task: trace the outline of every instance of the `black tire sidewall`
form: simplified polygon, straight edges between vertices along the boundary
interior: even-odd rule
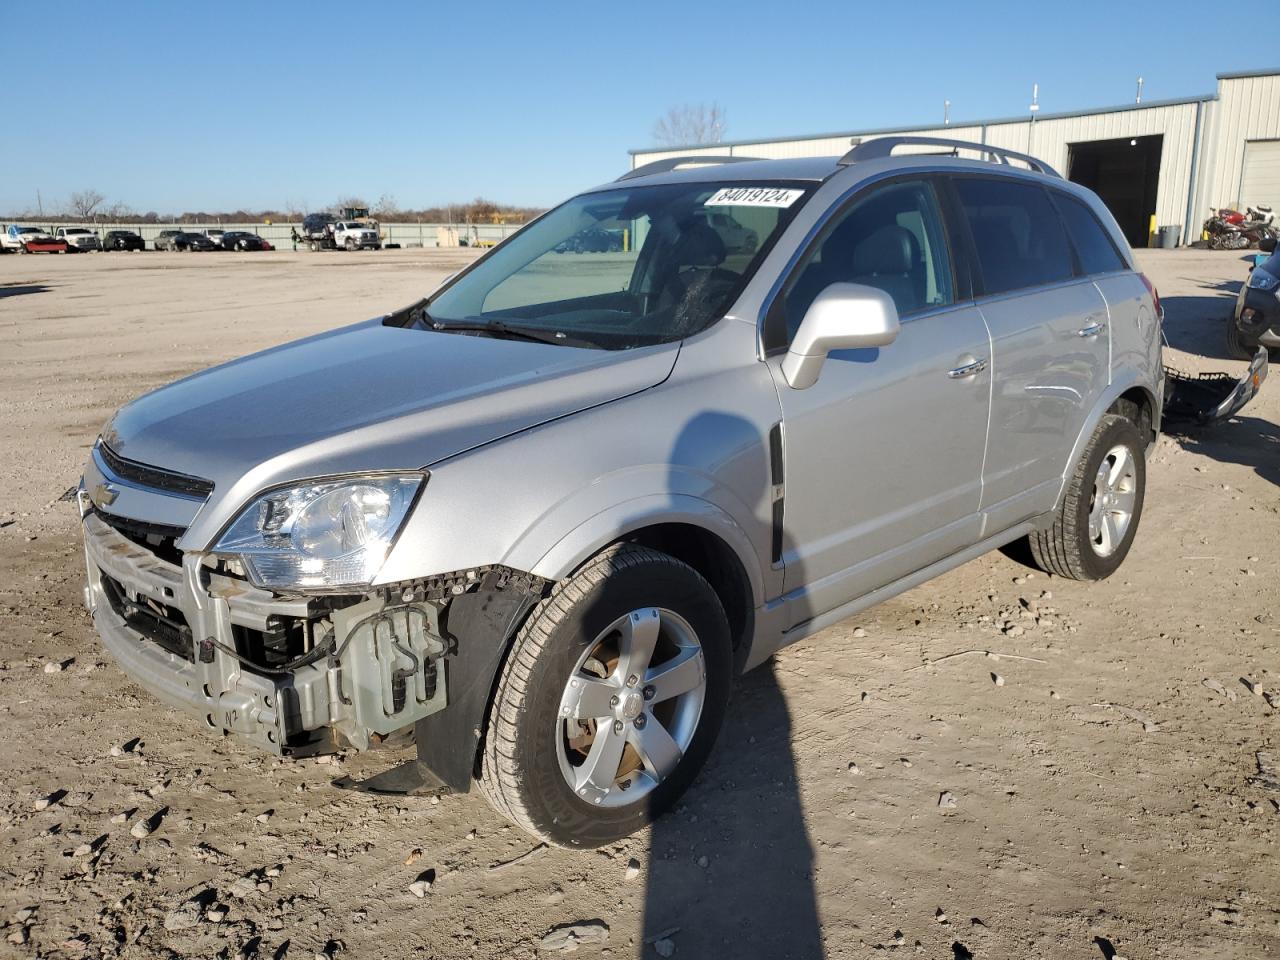
[[[1103,427],[1096,436],[1080,478],[1081,489],[1076,491],[1075,523],[1081,563],[1089,579],[1101,580],[1109,576],[1122,564],[1130,549],[1139,526],[1145,500],[1146,462],[1141,434],[1131,420],[1117,417]],[[1135,464],[1136,494],[1133,515],[1119,547],[1108,556],[1100,556],[1094,549],[1089,533],[1089,516],[1093,482],[1105,456],[1119,443],[1127,446]]]
[[[724,717],[732,675],[732,652],[727,622],[720,601],[705,580],[683,564],[659,561],[629,566],[615,571],[580,598],[554,629],[529,678],[526,709],[521,718],[515,759],[522,776],[526,805],[534,825],[567,846],[597,846],[630,834],[662,814],[688,787],[711,751]],[[628,612],[650,606],[670,609],[685,619],[695,631],[702,646],[706,669],[706,694],[698,726],[688,751],[673,773],[640,801],[622,808],[600,808],[576,796],[560,771],[556,742],[559,703],[565,684],[583,652],[611,623]]]

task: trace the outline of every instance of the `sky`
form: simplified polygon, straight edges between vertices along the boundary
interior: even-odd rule
[[[1025,114],[1035,82],[1044,113],[1132,102],[1139,74],[1147,101],[1213,93],[1216,73],[1276,66],[1263,47],[1238,42],[1242,7],[1194,0],[1144,4],[1079,0],[1066,4],[932,2],[642,2],[346,2],[54,4],[0,2],[0,47],[5,79],[0,95],[0,214],[35,210],[38,193],[46,213],[64,208],[72,192],[90,188],[141,213],[281,208],[325,209],[341,196],[392,197],[406,209],[484,197],[518,205],[547,206],[628,168],[628,149],[651,145],[653,124],[671,105],[718,102],[727,115],[726,140],[784,136],[941,122],[944,98],[952,101],[952,122]]]

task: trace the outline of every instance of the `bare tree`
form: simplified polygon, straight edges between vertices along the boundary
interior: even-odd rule
[[[70,200],[70,209],[73,215],[80,218],[90,218],[106,198],[96,190],[83,190],[72,194]]]
[[[687,146],[719,143],[723,138],[727,126],[725,111],[716,102],[709,104],[686,104],[672,107],[656,121],[652,130],[652,137],[657,144],[668,146]]]
[[[396,217],[399,213],[398,205],[394,195],[384,193],[378,200],[372,209],[372,214],[380,220],[390,220]]]

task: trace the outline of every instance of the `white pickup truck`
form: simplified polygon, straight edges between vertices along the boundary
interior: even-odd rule
[[[102,250],[101,241],[97,234],[91,230],[81,227],[57,227],[54,237],[65,241],[69,252],[79,252],[98,251]]]
[[[357,221],[340,221],[334,224],[334,242],[337,247],[350,250],[361,249],[380,249],[381,245],[378,230],[375,224]]]
[[[67,246],[64,240],[57,240],[42,228],[10,224],[0,236],[0,251],[19,253],[46,252],[66,252]]]

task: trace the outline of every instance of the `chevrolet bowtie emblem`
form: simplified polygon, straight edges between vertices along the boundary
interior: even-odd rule
[[[118,497],[120,492],[119,488],[107,482],[96,485],[92,490],[91,499],[96,506],[103,507],[113,504]]]

